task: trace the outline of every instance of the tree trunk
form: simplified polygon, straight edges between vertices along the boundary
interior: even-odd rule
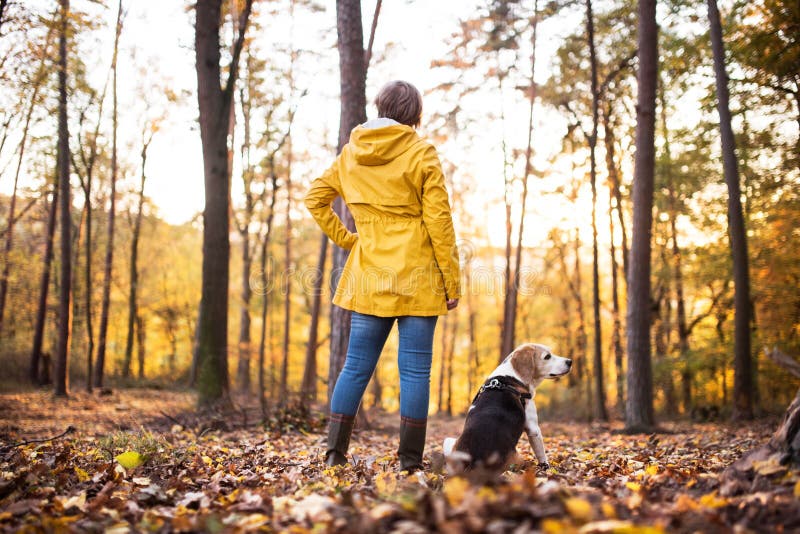
[[[478,374],[480,369],[479,352],[477,340],[476,315],[471,288],[471,271],[468,260],[465,266],[466,300],[468,318],[469,342],[469,359],[467,383],[467,398],[471,398],[474,393],[473,388],[473,380]]]
[[[747,241],[741,203],[741,196],[735,140],[731,124],[731,115],[729,105],[728,77],[726,72],[722,31],[716,0],[708,0],[708,13],[713,54],[721,138],[724,177],[728,190],[728,225],[733,265],[734,287],[734,358],[733,419],[738,420],[753,418],[752,400],[753,396],[753,385],[750,328],[751,317]]]
[[[54,239],[58,207],[59,185],[57,172],[54,178],[53,192],[48,217],[46,241],[39,295],[32,348],[29,366],[29,378],[31,383],[36,385],[41,383],[40,369],[45,326],[52,260]]]
[[[360,0],[337,0],[337,45],[339,53],[341,106],[340,117],[338,152],[344,147],[353,128],[366,120],[366,100],[365,89],[366,69]],[[330,316],[331,328],[328,387],[328,403],[343,365],[348,347],[351,312],[332,304]],[[334,245],[331,278],[331,287],[336,288],[349,252]],[[352,216],[340,197],[334,204],[336,212],[346,226],[352,231],[356,228]]]
[[[137,211],[134,221],[131,246],[130,267],[130,283],[128,307],[128,329],[125,355],[123,366],[122,375],[126,378],[130,376],[134,339],[134,334],[135,323],[139,317],[137,298],[139,280],[138,265],[138,249],[140,236],[146,177],[145,169],[147,156],[147,151],[152,138],[152,134],[144,141],[141,153],[141,170],[140,187],[138,193]],[[143,362],[140,362],[139,377],[143,379]]]
[[[627,285],[628,259],[629,249],[628,251],[627,232],[623,213],[622,204],[621,183],[619,170],[616,164],[616,147],[615,143],[616,137],[614,134],[615,124],[613,118],[611,101],[609,100],[603,115],[604,137],[608,175],[611,189],[610,194],[613,202],[609,205],[614,207],[617,214],[620,226],[623,266],[623,278]]]
[[[535,0],[532,27],[532,42],[530,88],[529,98],[530,102],[528,122],[528,136],[525,155],[525,165],[523,179],[522,203],[517,238],[513,282],[507,286],[504,309],[504,319],[502,336],[501,359],[511,353],[515,346],[516,319],[518,304],[518,294],[521,281],[521,264],[524,229],[524,223],[526,212],[526,202],[528,194],[528,180],[532,170],[533,126],[535,99],[537,94],[535,79],[536,53],[536,42],[538,23],[538,0]]]
[[[146,347],[145,344],[146,339],[145,322],[144,318],[141,314],[137,314],[135,323],[136,327],[137,358],[138,362],[138,377],[141,381],[145,376],[144,370],[145,364]]]
[[[590,179],[592,194],[592,237],[593,265],[592,276],[593,286],[592,290],[593,304],[594,377],[595,381],[594,394],[594,415],[596,419],[603,421],[608,419],[605,403],[605,393],[602,354],[602,333],[600,315],[599,280],[599,268],[596,207],[597,203],[596,152],[599,118],[599,103],[597,63],[594,40],[594,24],[591,0],[586,0],[586,8],[587,20],[586,25],[590,56],[592,107],[592,131],[589,138],[590,152]]]
[[[291,174],[292,156],[292,150],[291,139],[289,139],[287,160],[286,177],[285,181],[287,198],[286,203],[285,228],[285,265],[284,272],[286,284],[284,299],[284,318],[283,347],[280,386],[280,404],[288,402],[288,376],[289,358],[291,335],[291,295],[293,272],[292,262],[291,233],[292,229],[291,220],[292,190]]]
[[[624,371],[623,367],[624,357],[624,352],[622,347],[619,299],[618,267],[614,233],[613,198],[613,190],[610,188],[609,209],[608,213],[609,219],[609,224],[610,246],[609,251],[611,260],[612,282],[612,345],[614,353],[614,357],[616,377],[616,408],[619,414],[624,418]],[[613,161],[608,163],[613,166]]]
[[[240,99],[243,115],[244,141],[242,147],[242,156],[243,164],[242,179],[245,197],[244,220],[239,228],[239,232],[242,242],[242,278],[240,312],[239,348],[236,385],[239,392],[244,393],[249,393],[251,380],[250,374],[252,349],[251,340],[251,318],[250,307],[252,296],[252,290],[250,281],[253,258],[250,229],[254,213],[254,198],[252,188],[255,173],[252,164],[250,155],[251,145],[251,122],[252,96],[250,88],[250,79],[252,75],[252,55],[248,54],[246,62],[248,77],[247,92],[244,87],[240,89]]]
[[[220,45],[221,0],[199,0],[196,5],[195,44],[200,130],[203,153],[205,198],[203,244],[202,286],[198,325],[199,330],[197,372],[198,404],[202,406],[229,402],[229,387],[227,354],[228,298],[230,245],[229,239],[230,173],[228,162],[228,128],[239,59],[244,42],[244,36],[253,1],[247,0],[241,17],[225,86],[221,88]]]
[[[267,403],[265,393],[265,382],[264,373],[265,361],[267,322],[269,298],[270,293],[268,267],[267,261],[277,194],[277,179],[274,169],[274,162],[270,160],[271,182],[271,192],[270,203],[265,224],[266,230],[260,244],[260,279],[262,300],[261,305],[261,315],[260,336],[258,358],[258,376],[259,402],[262,414],[262,418],[266,418],[267,412]]]
[[[237,371],[237,390],[243,393],[248,393],[250,389],[251,327],[250,303],[252,296],[252,291],[250,283],[250,278],[252,267],[252,258],[250,248],[250,237],[249,222],[252,217],[252,201],[249,194],[246,199],[246,221],[240,233],[242,240],[242,278],[240,312],[239,348]]]
[[[122,0],[119,0],[112,63],[113,78],[112,85],[112,145],[108,224],[107,225],[107,246],[104,265],[104,278],[102,292],[101,315],[98,336],[98,348],[96,364],[94,370],[94,385],[99,388],[103,388],[105,359],[110,306],[110,294],[113,260],[114,231],[116,206],[116,186],[118,165],[117,158],[117,128],[118,124],[117,77],[117,65],[119,42],[122,26]]]
[[[450,335],[450,341],[449,348],[443,356],[447,361],[446,367],[447,369],[447,381],[446,402],[445,411],[451,417],[453,413],[453,365],[455,348],[458,331],[458,318],[457,313],[454,313],[452,319],[452,325]]]
[[[314,277],[311,315],[302,386],[302,398],[305,406],[317,401],[317,358],[319,319],[321,306],[322,286],[327,255],[328,243],[328,237],[322,233],[318,263]]]
[[[649,431],[655,426],[653,404],[653,387],[650,336],[650,306],[651,240],[655,153],[654,142],[655,120],[655,105],[658,67],[658,27],[656,21],[656,0],[639,0],[638,55],[639,59],[636,140],[633,191],[633,233],[628,276],[627,341],[628,366],[627,381],[626,430],[630,432]]]
[[[619,303],[619,284],[617,255],[615,237],[614,215],[615,187],[618,191],[619,173],[615,159],[614,140],[611,111],[611,106],[609,102],[602,116],[603,120],[606,164],[609,178],[609,236],[610,241],[609,250],[611,262],[612,294],[612,345],[614,356],[616,379],[616,410],[623,419],[625,410],[624,391],[624,354],[621,337],[621,313]]]
[[[689,340],[690,332],[687,325],[683,281],[682,258],[678,240],[676,222],[678,211],[676,189],[671,168],[672,163],[669,133],[666,120],[666,104],[664,96],[664,88],[660,91],[661,109],[661,119],[664,141],[664,149],[667,163],[665,172],[668,198],[669,224],[672,258],[672,266],[674,274],[676,303],[676,323],[678,338],[678,344],[682,392],[681,399],[683,413],[687,415],[691,413],[692,407],[692,375],[690,363],[690,352]]]
[[[69,14],[69,0],[60,0],[61,14],[59,44],[59,70],[58,74],[59,86],[57,171],[59,177],[60,197],[61,249],[60,293],[59,298],[59,330],[54,372],[55,396],[67,396],[68,388],[68,354],[71,323],[70,310],[72,257],[71,253],[72,235],[69,152],[69,135],[67,117],[67,37]]]

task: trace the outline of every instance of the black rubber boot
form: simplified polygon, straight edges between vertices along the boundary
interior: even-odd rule
[[[327,446],[326,459],[325,461],[327,466],[342,465],[346,465],[348,461],[346,456],[352,431],[354,426],[355,417],[336,413],[331,413],[330,417]]]
[[[400,434],[400,444],[398,450],[401,471],[414,472],[423,468],[422,460],[425,444],[427,419],[414,419],[406,417],[401,417]]]

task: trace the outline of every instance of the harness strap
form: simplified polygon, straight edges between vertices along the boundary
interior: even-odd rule
[[[472,402],[473,405],[483,392],[489,389],[505,390],[511,392],[518,397],[521,403],[525,400],[533,398],[529,391],[521,391],[513,384],[509,384],[497,377],[493,377],[488,379],[481,387],[476,394]],[[523,383],[511,377],[501,377],[512,381],[520,386],[524,387]]]

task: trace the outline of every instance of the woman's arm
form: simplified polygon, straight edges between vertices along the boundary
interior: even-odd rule
[[[426,150],[424,157],[424,165],[425,173],[422,190],[422,217],[432,243],[435,259],[443,276],[447,301],[461,298],[459,259],[448,196],[439,158],[434,148],[430,145]]]
[[[323,231],[335,244],[344,249],[351,250],[358,239],[357,234],[350,232],[345,226],[332,208],[333,201],[341,195],[341,186],[338,175],[337,162],[335,162],[323,175],[313,181],[305,197],[305,205]]]

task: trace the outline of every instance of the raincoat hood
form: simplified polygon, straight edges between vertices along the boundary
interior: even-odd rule
[[[354,159],[359,164],[369,166],[385,165],[404,153],[421,139],[412,127],[401,124],[391,119],[385,118],[379,118],[367,122],[354,128],[351,133],[350,142]]]

